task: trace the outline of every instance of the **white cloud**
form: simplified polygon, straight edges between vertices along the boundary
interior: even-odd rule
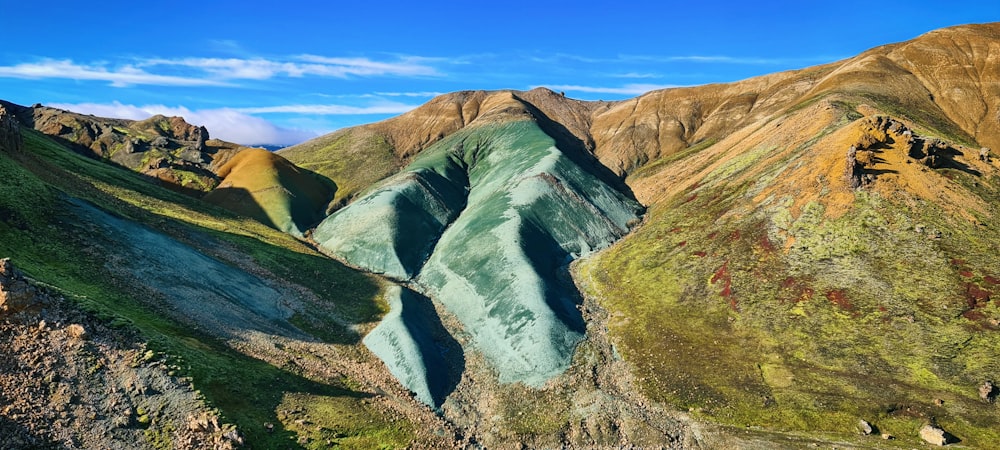
[[[57,60],[47,59],[37,63],[27,63],[10,66],[0,66],[0,77],[26,78],[30,79],[53,78],[80,80],[110,81],[112,86],[121,87],[132,85],[190,86],[223,86],[228,85],[222,81],[166,75],[151,74],[131,65],[126,65],[113,70],[97,65],[81,65],[68,60]]]
[[[375,61],[368,58],[342,58],[311,55],[275,59],[255,58],[192,58],[131,60],[115,66],[107,62],[83,64],[67,59],[44,59],[40,61],[0,67],[0,77],[36,79],[62,79],[108,81],[114,88],[135,85],[182,86],[235,86],[225,80],[265,80],[280,76],[289,77],[312,76],[342,78],[353,76],[367,77],[378,76],[439,76],[438,70],[426,63],[432,59],[412,56],[403,56],[391,61]],[[189,69],[182,75],[176,74],[177,68]],[[161,74],[174,67],[172,74]]]
[[[300,55],[287,60],[273,60],[261,58],[242,59],[238,58],[192,58],[170,59],[150,59],[138,64],[143,67],[172,66],[184,67],[204,71],[220,79],[247,79],[260,80],[272,78],[276,76],[299,77],[307,75],[342,78],[350,76],[435,76],[440,74],[433,67],[419,63],[424,59],[415,57],[404,57],[397,61],[387,62],[374,61],[368,58],[342,58],[311,55]]]
[[[546,87],[555,91],[569,91],[574,92],[597,93],[615,94],[624,95],[639,95],[650,91],[669,88],[682,87],[678,85],[635,84],[628,84],[618,87],[601,87],[574,85],[565,85],[537,86],[538,87]]]
[[[332,104],[320,105],[304,105],[306,104],[257,107],[237,108],[236,110],[240,112],[253,114],[270,113],[288,113],[322,115],[360,115],[383,114],[398,114],[406,112],[415,108],[420,105],[414,105],[391,102],[377,105],[363,106],[356,106]]]
[[[92,114],[97,116],[141,120],[157,114],[168,116],[182,116],[189,123],[205,126],[212,137],[246,145],[292,145],[315,137],[322,133],[313,131],[280,127],[269,121],[231,108],[192,110],[183,106],[173,107],[162,105],[148,105],[138,106],[116,102],[108,104],[87,103],[69,104],[50,104],[49,106],[85,114]]]

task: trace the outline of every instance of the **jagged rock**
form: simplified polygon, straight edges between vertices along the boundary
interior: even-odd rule
[[[982,147],[979,152],[979,159],[984,162],[989,162],[991,161],[991,157],[990,155],[991,149],[987,147]]]
[[[857,155],[857,151],[858,147],[855,145],[849,148],[846,157],[845,177],[847,180],[848,184],[852,189],[856,189],[862,186],[865,180],[863,178],[863,166],[858,162]]]
[[[944,446],[950,442],[949,435],[947,432],[940,427],[932,424],[928,424],[920,429],[919,436],[925,441],[933,445]]]
[[[151,146],[156,147],[165,148],[169,146],[169,141],[166,137],[160,136],[151,141],[150,144]]]
[[[997,394],[997,390],[992,381],[987,380],[981,385],[978,390],[980,398],[984,401],[988,403],[993,403],[995,399]]]
[[[15,269],[8,258],[0,259],[0,314],[8,314],[21,311],[37,303],[35,289],[29,285],[20,272]]]

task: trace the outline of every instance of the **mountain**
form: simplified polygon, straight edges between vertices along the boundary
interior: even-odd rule
[[[134,122],[4,104],[0,116],[0,197],[0,251],[24,272],[27,285],[56,291],[81,322],[122,330],[117,346],[138,340],[156,351],[150,360],[185,376],[204,396],[191,415],[213,406],[252,446],[323,446],[786,448],[814,446],[907,448],[933,441],[987,449],[1000,440],[997,390],[1000,312],[993,297],[1000,284],[1000,239],[992,226],[1000,207],[1000,166],[992,149],[1000,146],[1000,23],[935,30],[911,41],[878,47],[844,61],[730,83],[662,90],[618,102],[583,102],[546,90],[447,93],[399,117],[339,131],[274,153],[211,141],[206,130],[167,117]],[[142,433],[120,431],[87,443],[106,447],[141,433],[148,446],[171,439],[191,441],[173,410],[143,404],[143,411],[157,410]],[[202,174],[207,182],[194,184],[128,162],[143,153],[164,159],[158,169]],[[4,418],[0,428],[38,439],[59,439],[35,423]],[[36,324],[42,313],[28,308],[10,314],[19,323]],[[221,439],[226,426],[215,426],[210,439]]]

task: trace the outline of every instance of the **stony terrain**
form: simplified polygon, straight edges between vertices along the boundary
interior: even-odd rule
[[[244,441],[234,426],[220,423],[217,413],[206,406],[204,400],[185,380],[172,376],[168,366],[131,333],[111,328],[76,308],[57,293],[27,280],[7,258],[0,261],[0,351],[4,355],[0,367],[0,448],[121,449],[166,447],[216,449],[234,448]]]

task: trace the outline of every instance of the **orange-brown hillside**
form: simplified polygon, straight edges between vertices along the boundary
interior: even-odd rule
[[[265,149],[249,148],[239,152],[219,168],[217,172],[222,179],[218,187],[205,195],[204,200],[241,214],[251,217],[285,232],[300,235],[320,220],[336,189],[331,183],[316,174],[297,167],[284,158]]]

